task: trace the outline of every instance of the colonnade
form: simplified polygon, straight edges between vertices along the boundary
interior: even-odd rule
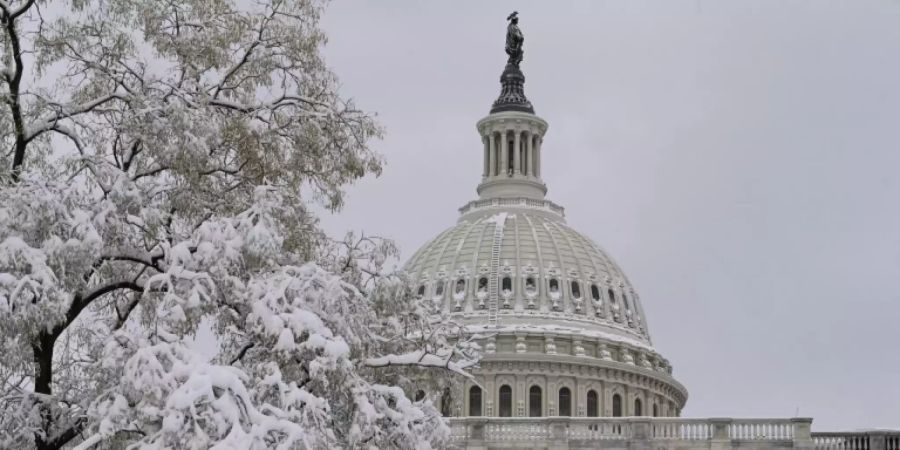
[[[503,131],[493,131],[483,136],[484,149],[483,166],[483,177],[510,176],[517,176],[540,177],[540,160],[542,136],[526,130],[505,130]]]

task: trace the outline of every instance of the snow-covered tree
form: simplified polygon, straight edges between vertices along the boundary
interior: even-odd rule
[[[315,0],[275,0],[236,2],[229,0],[0,0],[0,448],[286,448],[434,448],[445,442],[448,430],[430,399],[412,400],[406,395],[428,380],[436,386],[464,373],[478,355],[452,327],[417,301],[402,276],[386,272],[397,251],[389,241],[357,235],[330,241],[319,228],[312,205],[336,209],[342,205],[342,187],[363,175],[380,172],[382,161],[367,145],[381,131],[371,117],[337,94],[337,81],[318,53],[326,38],[317,24],[324,5]],[[199,353],[193,339],[204,325],[213,330],[218,351],[212,359]]]

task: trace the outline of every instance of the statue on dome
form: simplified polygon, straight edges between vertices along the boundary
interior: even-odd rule
[[[507,29],[506,42],[506,53],[509,55],[508,64],[518,67],[523,59],[523,47],[524,37],[518,25],[518,11],[514,11],[506,18],[510,22]]]

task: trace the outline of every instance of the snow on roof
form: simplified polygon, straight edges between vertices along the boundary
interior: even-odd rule
[[[516,332],[535,333],[552,333],[564,335],[570,335],[587,338],[596,338],[611,341],[654,352],[656,352],[653,347],[639,340],[616,334],[595,330],[587,330],[582,328],[572,327],[568,327],[550,324],[526,324],[493,326],[478,324],[480,325],[466,325],[465,328],[468,332],[477,333],[512,333]]]

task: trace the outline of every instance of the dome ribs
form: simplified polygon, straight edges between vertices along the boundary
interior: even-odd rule
[[[543,298],[542,293],[546,293],[545,286],[545,274],[543,271],[543,260],[540,242],[537,236],[537,230],[533,223],[531,218],[528,214],[523,214],[530,228],[537,258],[537,296],[538,302],[537,309],[541,311],[546,311],[546,302],[542,301]]]
[[[578,271],[575,278],[570,277],[567,289],[563,291],[569,293],[570,301],[574,308],[574,313],[586,313],[586,311],[578,312],[579,306],[583,310],[583,306],[577,304],[576,300],[573,296],[571,290],[571,283],[574,281],[580,281],[577,279],[585,277],[586,274],[581,263],[581,258],[578,257],[576,249],[571,240],[570,233],[566,232],[559,223],[552,222],[553,225],[562,236],[568,246]],[[581,292],[582,297],[581,302],[583,302],[583,292]],[[572,268],[565,268],[570,270]]]

